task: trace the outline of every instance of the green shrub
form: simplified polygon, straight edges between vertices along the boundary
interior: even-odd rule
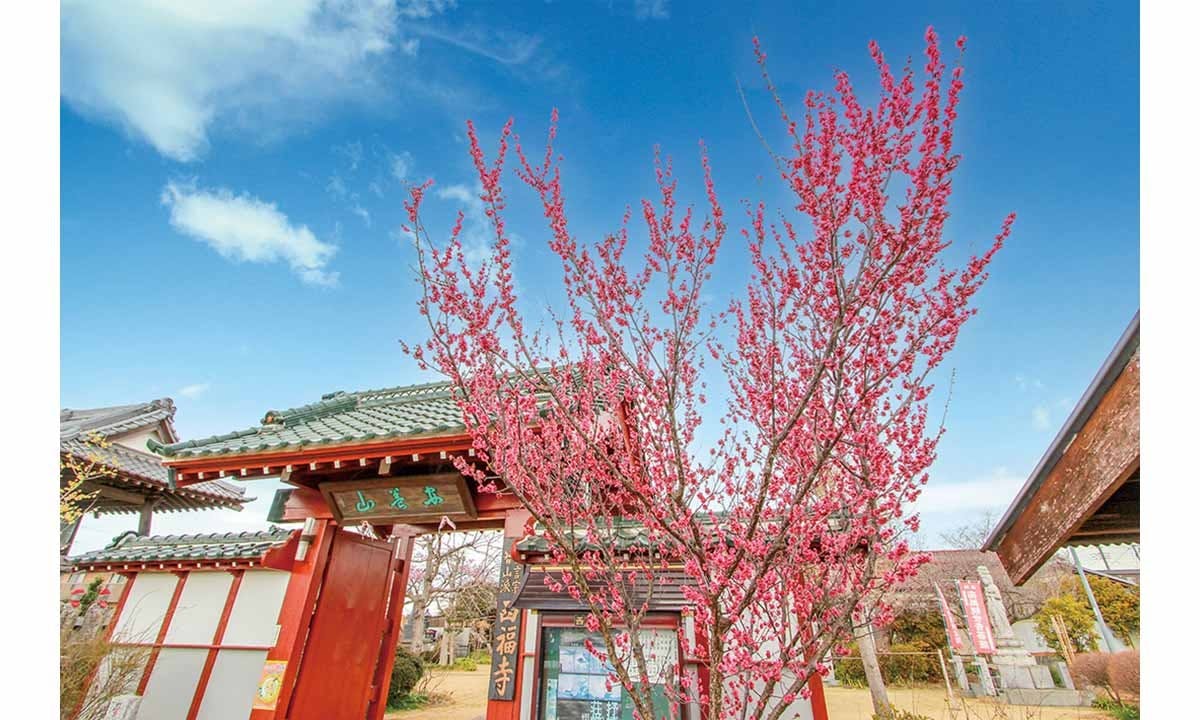
[[[428,695],[421,693],[411,693],[399,699],[395,705],[389,704],[389,710],[413,710],[418,709],[430,704],[431,700]]]
[[[393,709],[400,708],[424,674],[424,664],[420,657],[403,648],[397,648],[388,694],[388,707]]]
[[[1108,698],[1098,699],[1093,702],[1093,707],[1104,711],[1117,720],[1140,720],[1140,711],[1137,705],[1124,704]]]
[[[881,673],[885,682],[890,685],[904,685],[942,682],[940,668],[936,654],[927,654],[915,655],[898,653],[936,653],[935,649],[923,643],[895,643],[889,652],[878,652]],[[866,678],[861,660],[856,649],[842,659],[835,661],[834,668],[835,676],[842,684],[852,687],[866,687]]]

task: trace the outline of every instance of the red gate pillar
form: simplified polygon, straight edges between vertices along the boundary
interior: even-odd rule
[[[523,652],[519,651],[512,677],[513,692],[510,700],[491,699],[493,678],[489,677],[489,697],[486,715],[486,720],[520,720],[522,689],[522,681],[526,659]],[[529,512],[523,509],[513,509],[506,513],[504,531],[504,547],[507,552],[511,544],[525,535],[527,524],[531,516]],[[516,635],[519,648],[524,646],[524,611],[518,615]],[[512,562],[511,558],[504,556],[501,563]],[[504,611],[502,606],[498,611]],[[496,652],[494,645],[492,651]],[[503,576],[503,564],[501,572]]]

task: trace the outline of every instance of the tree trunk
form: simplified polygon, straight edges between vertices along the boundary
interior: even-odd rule
[[[410,651],[419,655],[424,649],[425,621],[426,608],[424,606],[418,607],[414,603],[412,618],[412,635],[410,643]]]
[[[891,709],[876,653],[873,630],[869,624],[856,637],[857,645],[864,668],[864,672],[870,692],[876,718],[892,719]]]

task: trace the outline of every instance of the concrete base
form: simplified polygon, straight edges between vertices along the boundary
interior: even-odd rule
[[[996,664],[995,666],[1000,676],[1000,684],[1003,689],[1027,689],[1048,690],[1055,689],[1055,683],[1048,667],[1040,665],[1027,665],[1017,666]]]
[[[1086,692],[1059,688],[1047,689],[1035,689],[1013,688],[1001,691],[1001,696],[1008,704],[1047,707],[1087,707],[1091,705],[1093,694]]]

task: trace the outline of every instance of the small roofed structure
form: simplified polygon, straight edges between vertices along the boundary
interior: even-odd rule
[[[1021,585],[1061,547],[1137,543],[1140,536],[1140,313],[1135,316],[1029,478],[984,543],[983,550],[994,550],[1014,581]]]
[[[267,563],[267,553],[286,544],[288,540],[298,536],[297,532],[271,525],[268,530],[222,533],[149,536],[142,536],[132,531],[118,535],[108,546],[68,559],[74,570],[80,571],[187,570],[205,568],[221,568],[226,569],[260,567]]]
[[[65,484],[76,478],[83,480],[81,488],[86,496],[73,502],[77,511],[96,515],[134,513],[139,515],[138,534],[149,535],[152,513],[224,508],[239,510],[252,498],[245,497],[245,489],[222,481],[205,482],[187,487],[177,487],[169,479],[167,470],[158,457],[146,451],[147,442],[174,442],[178,440],[173,424],[175,405],[169,397],[143,403],[87,409],[63,409],[60,413],[60,483]],[[79,525],[79,517],[61,526],[60,551],[66,556]]]

